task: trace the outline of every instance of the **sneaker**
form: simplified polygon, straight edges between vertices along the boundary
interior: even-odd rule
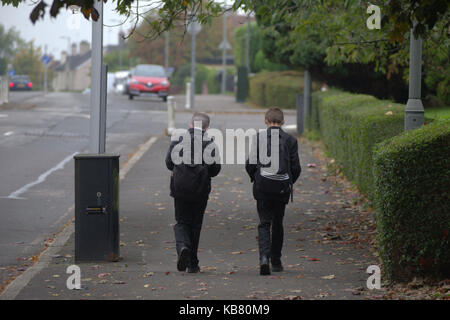
[[[265,256],[263,256],[260,260],[260,275],[269,275],[271,274],[270,270],[269,259]]]
[[[183,247],[180,252],[179,259],[178,257],[177,267],[178,271],[186,271],[190,255],[190,251],[187,247]]]

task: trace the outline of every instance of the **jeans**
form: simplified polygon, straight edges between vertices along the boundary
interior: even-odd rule
[[[191,254],[189,265],[194,266],[198,265],[198,259],[197,254],[200,236],[204,213],[207,205],[207,199],[199,202],[187,202],[187,201],[175,198],[174,200],[176,224],[174,226],[177,253],[180,254],[182,248],[186,247],[190,250]]]
[[[260,258],[266,256],[276,263],[280,262],[284,236],[283,220],[286,204],[282,202],[263,200],[257,200],[257,209],[260,221],[258,228],[258,241]]]

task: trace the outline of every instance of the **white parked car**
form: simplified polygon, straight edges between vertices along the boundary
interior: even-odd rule
[[[114,85],[114,91],[119,94],[127,94],[127,84],[129,77],[130,72],[128,71],[119,71],[114,74],[114,82],[113,87]]]

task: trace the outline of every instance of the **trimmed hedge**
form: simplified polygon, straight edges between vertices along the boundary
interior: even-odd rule
[[[250,102],[260,107],[275,107],[295,109],[296,107],[295,100],[298,93],[303,91],[303,73],[295,71],[285,71],[281,72],[264,72],[249,78],[249,84],[250,88],[249,97]]]
[[[353,94],[335,90],[323,92],[315,92],[312,96],[312,107],[306,122],[306,128],[310,131],[319,131],[322,140],[326,145],[330,155],[334,158],[343,166],[342,170],[346,177],[358,186],[360,190],[372,199],[374,181],[373,172],[372,149],[374,145],[403,131],[404,123],[404,106],[387,101],[379,100],[372,96],[360,94]]]
[[[407,132],[378,144],[374,151],[375,201],[378,213],[377,220],[378,238],[384,273],[393,280],[408,280],[415,275],[437,275],[450,276],[450,120],[441,120],[414,130]]]

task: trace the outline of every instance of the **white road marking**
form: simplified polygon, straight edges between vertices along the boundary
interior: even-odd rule
[[[19,197],[19,196],[27,191],[32,187],[45,181],[48,176],[55,171],[59,170],[64,168],[65,164],[66,164],[73,159],[73,157],[79,152],[76,152],[71,155],[67,157],[55,166],[49,170],[40,175],[37,180],[27,184],[19,189],[11,193],[7,198],[14,199],[25,199],[21,197]]]
[[[9,136],[13,134],[15,132],[11,131],[9,131],[5,133],[4,132],[4,136]]]
[[[9,116],[6,114],[0,114],[0,118],[5,118]]]

